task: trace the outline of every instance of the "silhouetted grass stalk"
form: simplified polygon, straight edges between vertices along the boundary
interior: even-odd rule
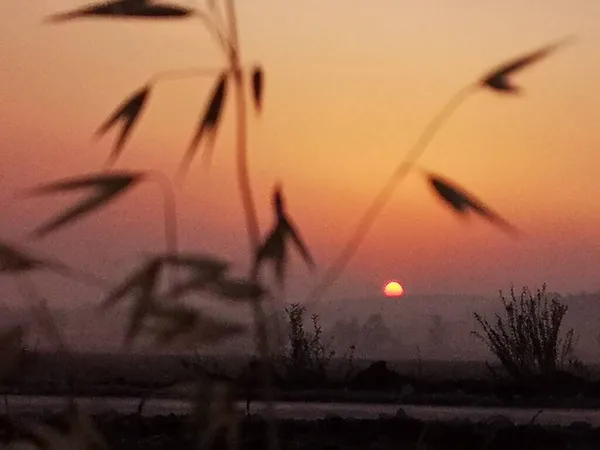
[[[216,14],[214,15],[213,20],[205,14],[200,14],[200,17],[209,33],[222,48],[225,51],[227,51],[231,44],[228,40],[226,36],[223,32],[223,28],[219,21],[220,17]]]
[[[237,175],[250,245],[252,267],[255,255],[260,245],[260,233],[255,204],[253,198],[248,167],[247,142],[247,111],[244,84],[244,79],[239,57],[239,37],[234,0],[226,0],[225,5],[230,32],[230,38],[229,57],[233,79],[236,102],[237,123],[236,136]],[[260,300],[255,300],[253,304],[253,310],[255,326],[255,337],[258,351],[261,358],[260,370],[265,393],[268,449],[277,450],[279,446],[274,415],[271,375],[269,370],[270,354],[266,322],[266,316]],[[251,281],[256,282],[254,275]]]
[[[260,235],[256,209],[253,198],[248,167],[247,142],[247,113],[244,82],[242,69],[239,58],[239,44],[236,15],[233,0],[227,0],[226,4],[229,24],[231,31],[231,45],[229,49],[229,57],[233,79],[235,93],[236,109],[236,117],[237,121],[236,128],[237,170],[239,187],[245,216],[251,251],[253,255],[259,245]]]
[[[305,300],[307,306],[314,302],[318,301],[333,284],[341,274],[356,252],[376,219],[393,194],[395,189],[406,177],[411,171],[430,143],[442,126],[466,99],[478,88],[478,84],[470,84],[457,92],[432,119],[420,135],[417,141],[397,167],[387,182],[375,198],[367,210],[360,219],[352,235],[344,246],[336,259],[329,265],[321,279],[310,292]]]
[[[163,222],[166,250],[169,254],[177,255],[178,251],[178,222],[177,215],[176,198],[172,183],[168,177],[161,172],[155,171],[150,174],[150,179],[156,181],[160,188],[163,198]]]
[[[511,75],[546,57],[558,48],[572,40],[574,36],[568,36],[561,40],[538,49],[504,63],[487,73],[481,78],[457,92],[427,126],[416,143],[406,156],[365,214],[361,218],[355,232],[342,251],[340,255],[328,269],[320,283],[309,293],[308,302],[317,301],[334,282],[351,259],[377,216],[391,196],[396,185],[405,178],[437,132],[451,115],[468,97],[471,93],[480,88],[489,88],[501,93],[519,93],[519,87],[511,82]],[[479,201],[474,200],[472,195],[438,177],[432,178],[430,173],[429,181],[444,200],[456,211],[463,213],[467,209],[473,209],[479,214],[514,233],[514,227],[510,226],[496,214]]]
[[[167,254],[177,255],[179,250],[178,239],[177,215],[176,198],[172,183],[168,177],[161,172],[156,171],[151,174],[152,179],[157,182],[162,192],[163,200],[163,222],[166,250]],[[177,267],[169,267],[167,271],[168,280],[170,284],[175,285],[177,281]]]

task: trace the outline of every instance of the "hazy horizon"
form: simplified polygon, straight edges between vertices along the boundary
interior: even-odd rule
[[[498,296],[435,296],[421,296],[407,296],[400,299],[393,299],[377,296],[322,304],[306,313],[306,327],[310,330],[310,314],[314,312],[319,314],[327,343],[331,339],[339,357],[344,357],[351,345],[356,345],[356,357],[369,359],[408,360],[412,359],[458,361],[496,361],[483,344],[470,334],[477,328],[472,312],[490,315],[499,310]],[[126,308],[120,308],[105,315],[100,315],[89,306],[81,305],[76,309],[56,313],[59,325],[69,344],[77,351],[92,352],[120,352],[128,312]],[[565,318],[563,331],[572,326],[578,338],[575,347],[577,357],[589,364],[600,363],[600,336],[594,314],[600,297],[600,292],[563,297],[564,303],[570,306]],[[251,335],[245,334],[240,337],[224,341],[220,346],[197,347],[200,354],[249,355],[254,353],[254,341]],[[0,326],[16,322],[15,317],[19,315],[25,322],[29,317],[28,311],[24,308],[15,316],[15,310],[5,309]],[[356,319],[360,330],[344,334],[334,326]],[[153,353],[146,340],[141,338],[140,343],[127,351]],[[364,328],[366,322],[378,314],[383,324],[374,330]],[[160,349],[159,353],[166,353],[192,350],[178,347]],[[39,330],[33,333],[30,343],[35,343]],[[243,316],[244,307],[239,307],[237,315]],[[284,332],[282,338],[285,343],[287,338]],[[41,339],[42,348],[48,348]]]

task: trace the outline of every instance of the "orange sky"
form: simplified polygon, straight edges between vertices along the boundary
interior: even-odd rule
[[[525,232],[521,239],[513,240],[476,217],[463,224],[435,199],[423,179],[414,173],[403,184],[372,229],[355,258],[328,297],[371,295],[386,279],[399,278],[409,293],[490,293],[513,283],[535,285],[546,281],[554,291],[600,290],[597,267],[600,262],[600,204],[595,197],[600,156],[600,133],[598,129],[600,62],[596,48],[600,39],[600,3],[596,0],[510,0],[506,2],[391,0],[373,2],[253,0],[237,1],[243,53],[247,62],[261,61],[266,71],[265,115],[250,120],[251,167],[263,233],[271,226],[270,191],[275,181],[282,180],[289,208],[317,259],[319,275],[339,250],[362,213],[433,114],[460,88],[497,64],[572,33],[576,42],[517,76],[525,94],[515,98],[481,90],[462,106],[428,149],[420,164],[460,183]],[[111,110],[157,71],[195,66],[220,67],[224,60],[196,20],[158,23],[83,21],[60,25],[41,24],[46,15],[86,4],[76,0],[45,0],[33,2],[1,2],[0,16],[3,38],[0,48],[0,163],[2,167],[0,206],[5,218],[0,229],[3,237],[24,243],[26,232],[67,204],[69,199],[12,200],[14,193],[38,183],[101,169],[111,147],[113,134],[95,143],[90,136]],[[111,278],[123,273],[136,255],[163,246],[157,188],[145,185],[105,211],[30,246]],[[181,238],[191,250],[217,252],[244,264],[248,256],[233,162],[233,106],[229,98],[210,174],[204,173],[197,160],[179,197]],[[172,177],[187,146],[213,80],[196,79],[159,84],[117,167],[163,170]],[[315,280],[294,256],[288,299],[301,298]],[[81,295],[73,288],[54,287],[58,296]]]

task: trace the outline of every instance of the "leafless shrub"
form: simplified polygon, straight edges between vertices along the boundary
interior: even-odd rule
[[[524,380],[535,375],[545,375],[569,368],[575,363],[574,352],[574,332],[571,327],[564,333],[560,332],[568,307],[556,296],[549,298],[545,284],[533,294],[527,287],[523,287],[519,296],[512,285],[508,300],[500,291],[500,298],[503,308],[503,315],[495,314],[495,320],[491,321],[478,313],[474,313],[475,318],[483,331],[472,331],[474,335],[483,341],[498,359],[511,377],[516,380]]]
[[[289,324],[289,345],[284,364],[287,377],[292,380],[300,381],[318,377],[323,381],[327,375],[327,369],[336,353],[329,342],[324,342],[323,331],[319,321],[319,316],[316,314],[311,315],[312,331],[305,330],[305,307],[298,303],[293,303],[286,308]]]

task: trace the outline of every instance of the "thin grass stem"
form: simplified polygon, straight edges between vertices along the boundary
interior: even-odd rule
[[[432,119],[421,134],[417,141],[397,167],[393,173],[359,221],[355,230],[337,257],[329,266],[321,279],[309,293],[304,302],[307,306],[319,300],[335,282],[341,274],[356,252],[376,219],[393,194],[395,189],[411,171],[441,127],[479,85],[470,84],[457,92]]]
[[[169,178],[161,172],[157,171],[151,173],[152,179],[158,183],[163,195],[163,222],[166,253],[176,257],[179,251],[177,211],[176,202],[176,197],[173,185]],[[166,273],[167,281],[171,286],[176,284],[178,276],[178,271],[176,267],[169,267]]]
[[[227,23],[221,13],[219,6],[219,2],[215,1],[213,5],[213,9],[211,10],[213,23],[214,23],[216,27],[220,30],[224,38],[224,43],[225,41],[229,46],[230,44],[228,37],[231,35],[227,25]]]
[[[243,77],[240,67],[234,68],[233,76],[235,85],[237,112],[237,167],[239,187],[246,221],[251,252],[252,259],[259,245],[260,234],[255,204],[253,198],[248,167],[247,154],[247,125],[245,92],[243,84]]]
[[[216,21],[215,22],[216,16],[211,21],[211,17],[203,12],[197,12],[198,17],[201,19],[209,33],[221,48],[227,53],[232,44],[227,37],[227,32],[223,30],[221,25]]]
[[[239,39],[236,12],[233,0],[226,0],[225,5],[232,46],[230,47],[229,56],[234,83],[236,100],[237,126],[236,138],[238,179],[249,239],[251,252],[251,267],[253,266],[255,254],[260,244],[260,233],[255,205],[253,199],[249,174],[247,156],[247,113],[244,84],[244,79],[239,57]],[[267,445],[269,450],[277,450],[279,446],[277,434],[277,427],[274,416],[272,384],[270,369],[270,354],[265,312],[259,299],[253,305],[257,349],[261,357],[260,370],[265,391],[267,433]],[[251,276],[253,282],[257,281],[254,272]]]
[[[227,11],[231,29],[233,46],[229,52],[229,56],[233,78],[236,104],[237,125],[236,128],[237,169],[238,181],[250,244],[251,254],[252,259],[255,252],[259,245],[260,234],[255,204],[253,198],[248,166],[247,143],[247,112],[245,95],[243,71],[240,65],[236,18],[234,6],[232,0],[227,0]]]
[[[155,171],[150,174],[151,178],[159,185],[163,195],[163,222],[166,252],[173,255],[178,255],[178,226],[177,215],[176,198],[174,189],[172,183],[168,177],[161,172]]]

